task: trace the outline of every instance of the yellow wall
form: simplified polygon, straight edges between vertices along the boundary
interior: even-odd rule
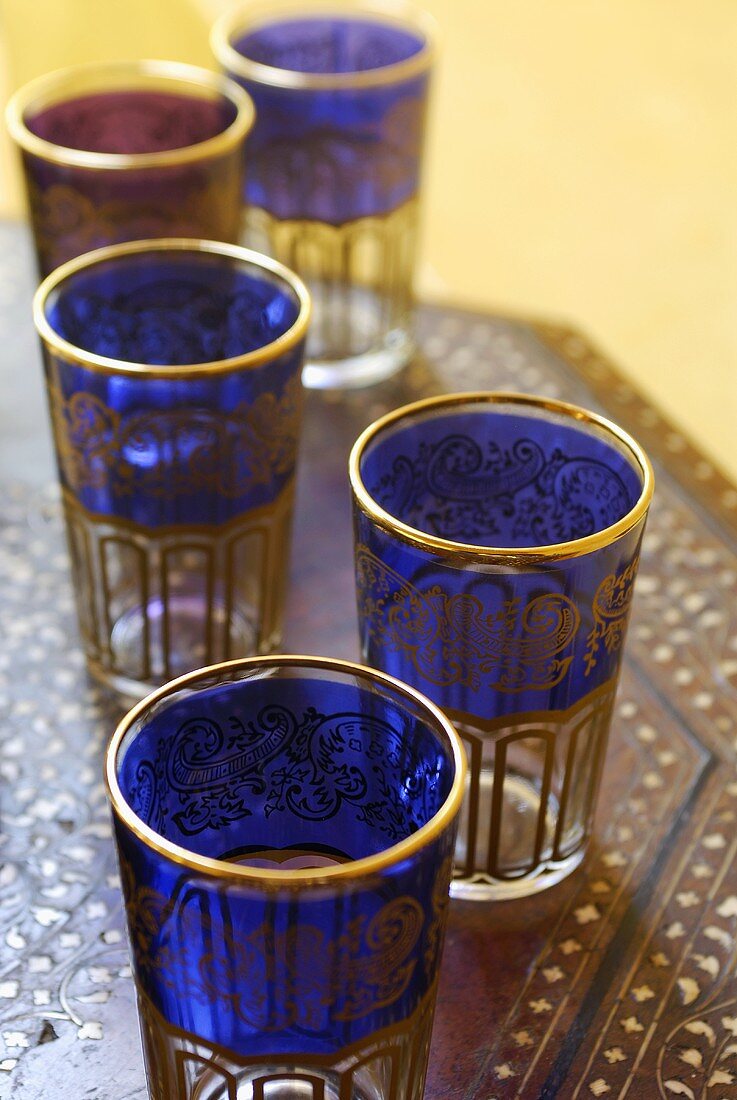
[[[737,125],[737,2],[725,0],[425,0],[441,27],[442,55],[436,87],[427,180],[421,289],[426,293],[517,312],[547,314],[575,321],[601,343],[630,374],[737,477]],[[0,0],[0,95],[36,74],[69,62],[106,57],[161,56],[208,63],[206,28],[225,2],[209,0]],[[20,199],[8,144],[0,146],[0,210],[18,212]]]

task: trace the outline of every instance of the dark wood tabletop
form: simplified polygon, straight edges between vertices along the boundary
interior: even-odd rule
[[[583,866],[562,884],[529,900],[491,904],[452,901],[430,1064],[426,1100],[502,1100],[544,1098],[737,1098],[737,771],[737,489],[574,328],[423,305],[418,313],[421,353],[401,376],[372,389],[308,395],[299,481],[285,650],[357,658],[347,456],[358,430],[384,411],[422,395],[474,389],[510,389],[556,396],[604,412],[632,432],[652,455],[657,478],[592,846]],[[33,281],[28,242],[22,226],[0,225],[0,902],[0,1096],[23,1100],[62,1096],[109,1100],[142,1100],[146,1096],[108,812],[101,780],[102,751],[119,712],[87,678],[77,636],[30,306]]]

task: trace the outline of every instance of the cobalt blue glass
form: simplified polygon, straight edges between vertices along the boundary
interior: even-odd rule
[[[189,674],[165,686],[134,708],[118,727],[107,753],[106,776],[112,807],[151,1100],[421,1100],[445,928],[452,857],[465,768],[464,750],[448,718],[413,689],[361,666],[322,658],[277,656],[225,663]]]
[[[229,244],[183,240],[157,240],[111,246],[70,261],[51,274],[37,291],[33,314],[43,345],[47,387],[81,633],[91,673],[115,690],[140,697],[156,685],[204,663],[275,650],[280,641],[302,396],[300,376],[309,310],[308,294],[298,278],[274,261]]]
[[[575,406],[526,395],[481,393],[440,396],[397,410],[370,426],[355,444],[349,464],[354,500],[356,581],[363,660],[414,685],[441,706],[462,732],[469,757],[469,784],[459,831],[453,894],[471,898],[503,899],[536,892],[559,881],[580,863],[588,841],[600,781],[644,527],[653,485],[650,463],[638,444],[615,424]]]
[[[309,386],[347,386],[371,383],[398,370],[412,354],[412,277],[415,257],[421,162],[433,41],[429,18],[400,3],[393,4],[326,7],[308,1],[300,5],[276,3],[227,14],[213,28],[212,47],[223,68],[248,91],[256,106],[256,122],[247,142],[245,186],[245,242],[288,263],[306,279],[314,299],[315,317],[308,342],[305,381]]]
[[[42,276],[68,260],[96,248],[121,241],[177,236],[238,242],[244,141],[253,120],[253,105],[240,87],[223,77],[193,66],[161,61],[91,63],[67,68],[39,77],[20,89],[10,100],[6,114],[9,131],[21,151],[39,269]]]

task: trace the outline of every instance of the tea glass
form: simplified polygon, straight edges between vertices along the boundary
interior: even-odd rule
[[[653,478],[648,458],[628,433],[599,415],[562,402],[511,393],[471,393],[436,397],[396,410],[370,426],[355,443],[350,461],[355,523],[355,567],[363,660],[414,685],[441,706],[462,733],[469,757],[469,783],[459,831],[453,894],[467,898],[504,899],[532,894],[560,881],[582,861],[587,847],[600,783]]]

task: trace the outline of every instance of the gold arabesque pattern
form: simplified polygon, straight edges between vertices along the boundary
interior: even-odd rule
[[[69,260],[48,275],[38,287],[33,300],[34,324],[50,358],[57,357],[65,363],[79,364],[95,374],[120,377],[129,376],[174,380],[213,377],[241,369],[251,369],[273,361],[296,348],[306,335],[311,309],[310,296],[302,280],[290,270],[272,258],[224,241],[170,237],[139,241],[130,241],[107,246]],[[252,265],[259,269],[259,276],[274,276],[286,286],[299,304],[299,311],[296,319],[289,329],[269,343],[231,358],[183,365],[153,365],[147,362],[132,362],[101,355],[76,346],[61,336],[51,324],[48,315],[49,304],[60,287],[79,273],[86,272],[98,265],[140,255],[144,250],[155,264],[160,254],[202,254],[216,257],[237,265]]]
[[[170,193],[163,197],[117,197],[96,204],[83,192],[68,182],[55,183],[41,190],[28,176],[27,186],[32,228],[43,271],[50,271],[71,255],[80,254],[114,242],[155,236],[190,237],[236,242],[239,229],[238,207],[240,188],[240,174],[237,161],[218,163],[217,175],[194,170],[178,179],[176,203],[172,203]]]
[[[306,884],[321,885],[331,882],[357,882],[418,852],[449,829],[461,806],[466,776],[466,757],[456,730],[446,714],[412,687],[375,669],[339,659],[293,654],[274,656],[259,656],[225,662],[186,674],[161,687],[135,706],[119,723],[108,746],[105,771],[108,794],[116,815],[127,829],[149,847],[189,870],[228,882],[235,881],[258,887],[259,891],[302,890]],[[129,728],[152,708],[182,690],[197,688],[204,680],[209,686],[215,678],[222,683],[237,682],[240,678],[275,669],[315,670],[354,678],[359,683],[387,693],[423,717],[435,731],[452,756],[455,776],[446,799],[431,819],[403,839],[372,854],[342,863],[314,868],[290,869],[287,874],[278,869],[258,868],[198,854],[161,836],[138,816],[123,796],[117,777],[118,755]]]
[[[379,528],[423,551],[437,553],[448,560],[462,554],[464,563],[490,563],[519,567],[524,563],[548,562],[582,556],[612,543],[636,527],[646,516],[653,495],[654,477],[650,460],[636,440],[616,424],[597,414],[565,401],[509,390],[474,390],[446,393],[421,399],[389,411],[365,428],[354,443],[349,459],[350,482],[357,507]],[[642,484],[640,495],[630,510],[612,525],[571,541],[551,544],[508,547],[453,541],[414,527],[388,512],[377,502],[363,480],[362,469],[364,455],[375,440],[400,421],[423,417],[438,412],[452,412],[463,406],[471,406],[478,409],[509,406],[518,408],[524,416],[534,412],[543,416],[551,414],[611,437],[611,444],[617,450],[626,450],[631,463],[640,473]]]
[[[733,771],[737,697],[734,672],[737,496],[722,474],[581,335],[561,328],[554,352],[538,343],[528,325],[427,307],[419,313],[432,373],[448,387],[539,387],[561,396],[601,404],[667,466],[649,519],[635,604],[594,840],[583,868],[547,899],[556,911],[552,921],[535,902],[509,902],[498,911],[510,932],[489,939],[477,906],[452,906],[452,933],[446,948],[446,995],[439,1007],[428,1096],[536,1100],[555,1066],[561,1095],[625,1097],[641,1092],[730,1095],[734,1085],[708,1086],[712,1074],[734,1072],[726,1053],[736,1027],[734,935],[737,928],[736,788]],[[8,701],[7,732],[21,750],[8,758],[4,810],[17,824],[5,842],[44,838],[44,859],[66,860],[79,841],[95,854],[90,862],[67,863],[91,902],[79,905],[71,892],[53,903],[62,916],[51,928],[28,898],[48,886],[44,860],[27,860],[0,896],[3,944],[19,992],[2,1000],[3,1029],[29,1046],[5,1045],[8,1088],[45,1090],[54,1073],[60,1042],[37,1043],[52,1025],[74,1062],[79,1091],[120,1078],[120,1037],[133,1088],[145,1089],[138,1067],[137,1028],[126,968],[127,948],[120,936],[120,906],[110,902],[111,860],[106,807],[96,801],[97,769],[79,766],[80,737],[107,739],[114,712],[99,714],[74,647],[57,641],[74,634],[60,543],[62,523],[49,497],[22,489],[3,493],[6,545],[1,578],[9,644],[17,635],[16,658],[0,676]],[[297,558],[299,586],[320,566],[337,597],[329,609],[307,610],[304,631],[323,651],[353,645],[351,630],[340,610],[353,594],[352,579],[337,574],[338,540]],[[323,473],[322,402],[307,437],[310,476]],[[23,254],[8,228],[5,256],[21,309]],[[330,482],[316,479],[306,485],[318,510],[332,497]],[[490,979],[504,1003],[492,1022],[482,1010]],[[706,744],[719,754],[705,785],[697,784]],[[42,984],[32,965],[41,944],[53,967]],[[582,1042],[570,1065],[559,1060],[576,1035]],[[475,948],[497,944],[493,971]],[[50,990],[51,1006],[34,1008],[38,985]],[[458,1034],[466,1020],[467,1056],[458,1059]],[[21,951],[9,946],[19,933],[26,942]],[[107,965],[106,981],[92,970]],[[54,766],[51,786],[43,775]]]
[[[161,985],[184,963],[172,947],[171,929],[191,946],[202,944],[203,952],[197,970],[197,983],[189,982],[187,995],[204,1004],[218,1004],[260,1032],[279,1031],[289,1027],[319,1028],[329,1021],[355,1021],[394,1003],[406,990],[417,962],[411,957],[422,931],[425,916],[419,902],[407,894],[387,902],[370,919],[362,915],[344,925],[340,935],[330,940],[321,928],[307,923],[295,923],[282,933],[266,922],[247,933],[236,931],[222,913],[222,902],[210,909],[207,895],[192,897],[190,907],[151,888],[137,884],[130,866],[122,859],[121,864],[130,937],[139,975]],[[312,980],[307,978],[302,967],[309,956],[321,959]]]
[[[594,620],[594,626],[587,638],[587,650],[585,656],[585,675],[589,675],[597,663],[596,657],[601,643],[608,654],[617,651],[623,644],[634,591],[634,584],[639,562],[639,554],[619,572],[608,575],[600,584],[595,595],[592,608]]]
[[[238,497],[293,470],[296,459],[302,398],[300,377],[290,378],[279,397],[267,391],[253,401],[244,401],[227,414],[204,408],[148,409],[123,417],[93,393],[79,390],[66,400],[53,374],[49,386],[49,401],[58,456],[65,483],[76,492],[89,488],[107,487],[112,494],[125,497],[140,493],[157,498],[206,490],[228,498]],[[144,452],[159,461],[132,463],[129,456]]]
[[[572,647],[580,625],[580,615],[573,601],[558,592],[537,596],[523,607],[518,599],[504,600],[496,614],[486,614],[482,600],[466,593],[447,595],[438,584],[421,591],[385,564],[363,544],[356,547],[356,573],[361,619],[373,640],[404,656],[425,681],[442,687],[460,683],[475,692],[491,687],[502,694],[513,694],[532,689],[547,689],[562,681],[572,660]]]
[[[432,910],[432,917],[428,926],[424,962],[425,974],[429,982],[436,971],[442,948],[442,938],[446,922],[446,914],[450,901],[449,893],[444,884],[451,879],[453,860],[451,856],[447,856],[443,861],[437,874],[431,900]]]

